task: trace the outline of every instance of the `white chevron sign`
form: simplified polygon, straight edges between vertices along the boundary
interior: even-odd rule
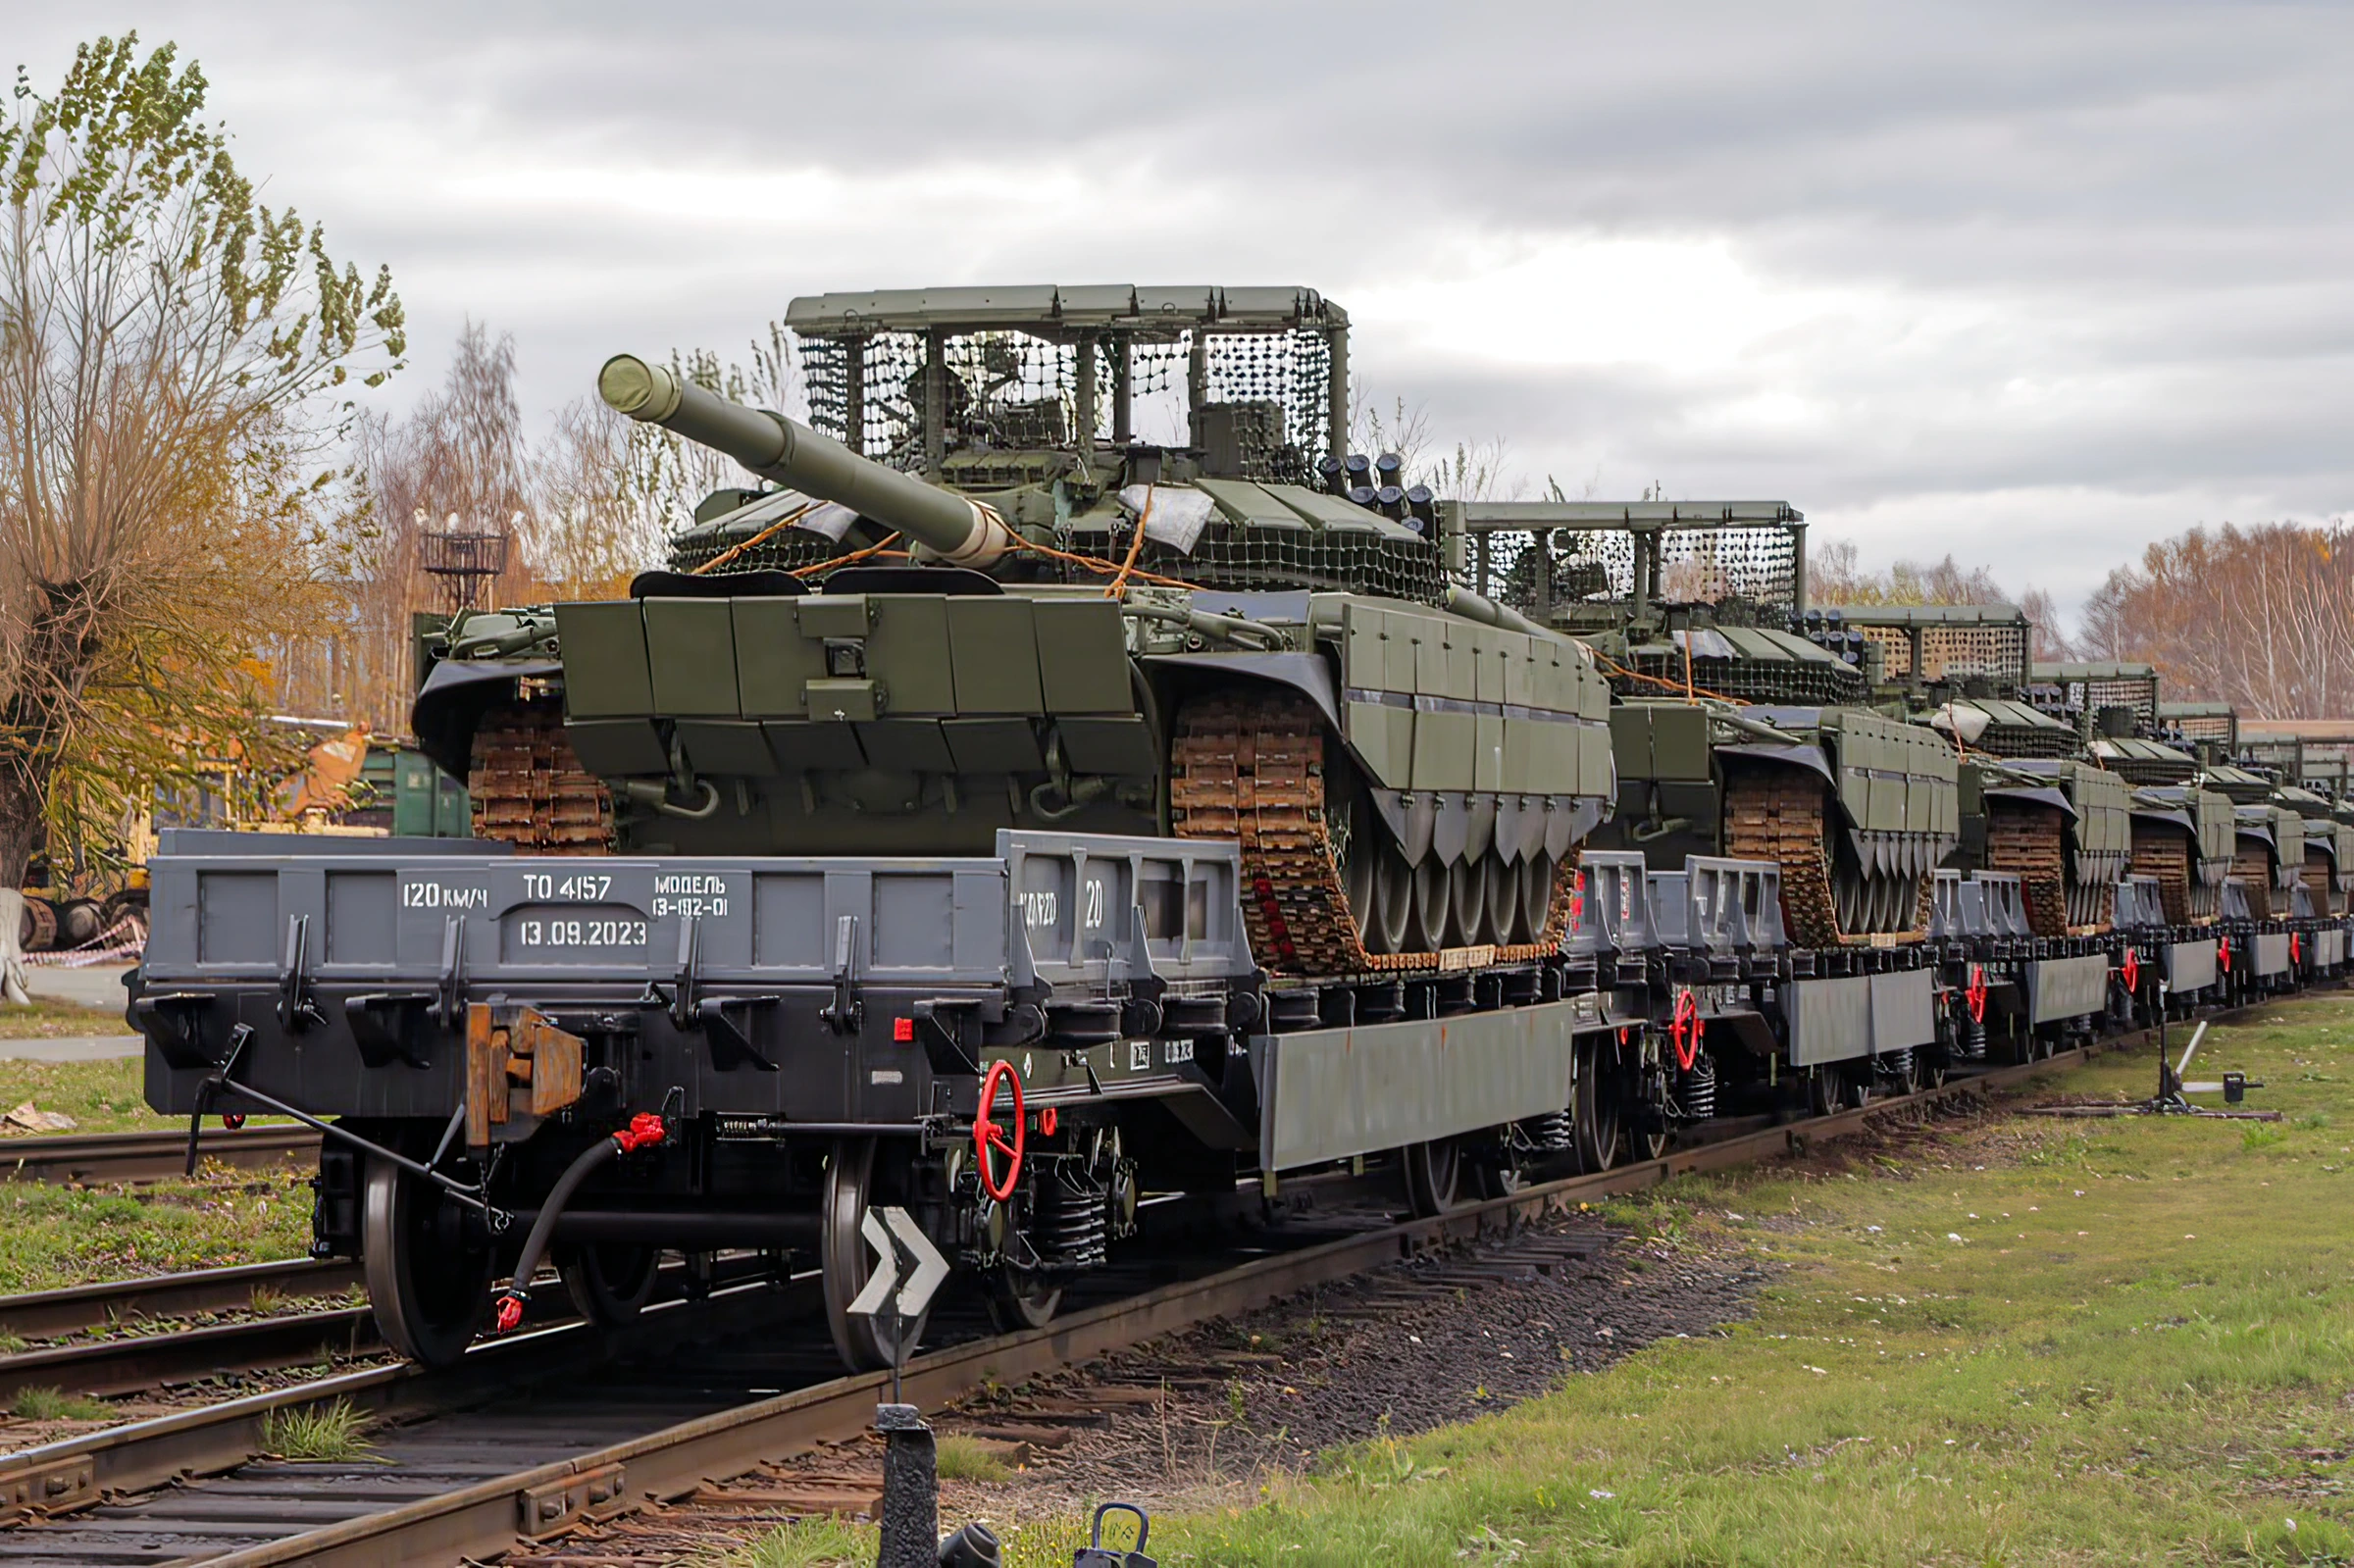
[[[948,1263],[905,1209],[895,1206],[870,1207],[861,1219],[860,1231],[878,1258],[865,1286],[847,1309],[850,1314],[873,1317],[895,1314],[904,1321],[919,1317],[950,1271]]]

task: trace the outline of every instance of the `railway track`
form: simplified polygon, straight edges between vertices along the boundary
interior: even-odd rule
[[[141,1319],[163,1319],[257,1308],[282,1298],[335,1293],[360,1285],[363,1273],[357,1263],[316,1261],[291,1259],[90,1284],[0,1297],[0,1331],[24,1339],[48,1339],[114,1328]]]
[[[783,1287],[749,1285],[653,1312],[633,1328],[602,1339],[577,1324],[482,1345],[446,1374],[390,1365],[0,1457],[0,1508],[27,1521],[0,1535],[0,1565],[187,1560],[228,1564],[429,1562],[494,1554],[590,1518],[607,1517],[866,1430],[889,1376],[839,1376],[822,1333],[778,1335],[780,1316],[813,1311],[815,1290],[806,1277]],[[906,1398],[934,1409],[984,1384],[1019,1381],[1431,1250],[1511,1231],[1532,1219],[1696,1172],[1753,1163],[1855,1133],[1876,1118],[1911,1118],[2147,1038],[2145,1034],[1991,1071],[1908,1096],[1753,1131],[1597,1174],[1566,1178],[1430,1219],[1391,1222],[1386,1214],[1336,1232],[1337,1221],[1249,1238],[1251,1255],[1172,1280],[1183,1260],[1147,1254],[1103,1282],[1117,1295],[1078,1305],[1043,1331],[993,1337],[977,1317],[936,1326],[951,1342],[915,1358],[905,1370]],[[375,1451],[363,1462],[327,1464],[259,1458],[269,1415],[340,1400],[382,1422]]]
[[[93,1185],[151,1182],[179,1177],[184,1173],[187,1138],[184,1131],[158,1131],[0,1139],[0,1179]],[[256,1126],[238,1130],[207,1129],[199,1143],[201,1157],[243,1168],[271,1166],[290,1157],[310,1158],[317,1149],[320,1135],[302,1126]]]

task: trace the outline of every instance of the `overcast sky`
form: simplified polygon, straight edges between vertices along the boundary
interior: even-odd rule
[[[1349,308],[1360,389],[1423,405],[1442,438],[1503,437],[1520,477],[1601,496],[1783,497],[1873,561],[1953,553],[2074,603],[2145,542],[2199,523],[2341,516],[2354,494],[2354,10],[2341,6],[1991,5],[1193,4],[1182,7],[739,3],[45,5],[0,0],[0,36],[39,82],[55,82],[79,36],[130,26],[202,61],[245,170],[327,228],[338,253],[391,265],[412,321],[412,368],[384,394],[396,405],[430,388],[466,315],[517,338],[528,407],[543,413],[587,388],[607,353],[706,345],[736,352],[799,292],[966,282],[1307,283]]]

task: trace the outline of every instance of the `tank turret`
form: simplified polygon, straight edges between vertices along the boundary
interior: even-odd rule
[[[845,445],[781,414],[748,408],[719,396],[664,368],[626,354],[609,359],[600,373],[598,390],[606,404],[635,421],[659,426],[734,458],[749,472],[822,501],[833,502],[909,537],[943,564],[985,568],[998,562],[1011,542],[1005,524],[993,508],[850,451]]]

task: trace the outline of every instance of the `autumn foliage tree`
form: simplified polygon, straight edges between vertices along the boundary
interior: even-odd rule
[[[2086,606],[2083,640],[2094,657],[2150,662],[2157,667],[2169,697],[2228,702],[2244,716],[2270,718],[2343,717],[2354,698],[2354,530],[2340,522],[2325,526],[2277,524],[2192,530],[2147,547],[2139,564],[2115,569]]]
[[[56,92],[39,92],[20,69],[14,108],[0,129],[0,970],[11,960],[18,932],[16,892],[36,845],[76,846],[110,835],[127,805],[198,783],[209,761],[256,745],[272,673],[255,654],[319,613],[334,487],[322,460],[348,411],[346,388],[383,379],[404,352],[401,307],[384,271],[370,278],[331,258],[320,228],[259,202],[220,127],[204,118],[206,78],[167,44],[139,58],[134,35],[83,45]]]

